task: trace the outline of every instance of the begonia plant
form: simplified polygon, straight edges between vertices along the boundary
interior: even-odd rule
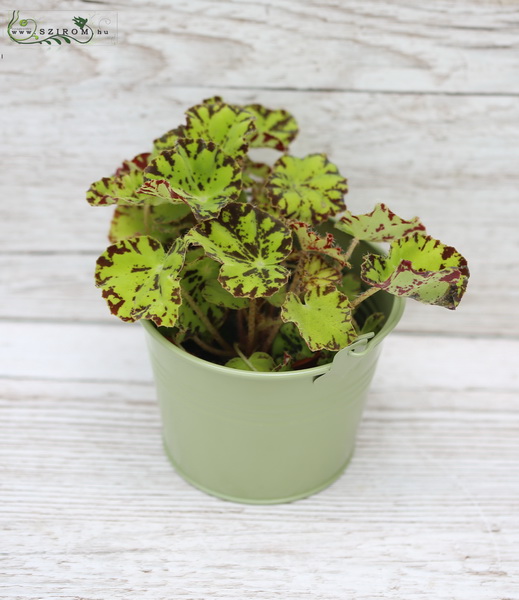
[[[283,371],[330,363],[335,353],[383,326],[384,314],[360,309],[365,300],[379,291],[453,309],[459,304],[467,285],[469,274],[466,260],[455,249],[427,235],[420,219],[402,220],[384,204],[377,204],[371,213],[353,216],[344,206],[347,181],[325,154],[317,153],[300,158],[289,154],[289,147],[299,131],[295,118],[285,110],[272,110],[257,104],[238,106],[213,97],[186,111],[186,122],[155,140],[152,151],[125,161],[113,174],[92,184],[86,196],[92,206],[111,205],[116,206],[109,233],[110,245],[97,261],[95,280],[112,313],[124,321],[151,320],[172,343],[205,359],[239,369],[259,371]],[[282,154],[272,165],[254,159],[255,148],[269,148]],[[350,260],[359,247],[367,249],[358,270],[353,269]],[[377,253],[361,242],[389,243],[387,255]],[[349,241],[339,246],[337,235]]]

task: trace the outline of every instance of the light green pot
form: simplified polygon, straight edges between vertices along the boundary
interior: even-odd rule
[[[332,364],[299,371],[276,373],[261,373],[237,370],[207,362],[191,355],[168,342],[149,321],[144,321],[163,422],[163,435],[166,452],[178,473],[186,480],[201,490],[224,499],[245,503],[268,504],[288,502],[311,495],[328,486],[340,476],[352,457],[358,425],[364,408],[367,391],[374,373],[383,338],[396,326],[403,312],[404,300],[379,291],[362,305],[369,309],[384,312],[387,316],[384,326],[371,340],[361,340],[337,354]]]

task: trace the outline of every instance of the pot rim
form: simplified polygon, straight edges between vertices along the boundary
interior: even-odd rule
[[[258,372],[241,370],[219,365],[198,357],[176,346],[162,335],[151,321],[144,319],[140,321],[146,332],[171,352],[183,360],[196,364],[203,368],[229,375],[246,378],[251,380],[268,378],[275,379],[289,379],[305,377],[316,377],[327,373],[335,361],[319,366],[300,370],[280,372]],[[366,349],[363,354],[371,351],[396,327],[404,311],[406,298],[392,296],[393,304],[387,319],[381,329],[373,338],[368,341]],[[347,351],[349,346],[336,353]]]

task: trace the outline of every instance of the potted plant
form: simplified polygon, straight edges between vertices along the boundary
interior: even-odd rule
[[[152,151],[125,161],[115,174],[92,184],[86,196],[91,205],[116,205],[109,233],[110,245],[98,259],[95,278],[112,313],[127,322],[141,320],[146,331],[163,419],[165,449],[178,471],[195,486],[220,497],[243,502],[266,503],[283,502],[310,495],[335,481],[350,460],[367,390],[374,371],[382,339],[395,327],[402,313],[405,297],[454,310],[462,298],[469,276],[466,260],[454,249],[427,235],[420,219],[403,220],[382,203],[364,215],[352,215],[343,204],[348,182],[323,153],[297,158],[287,152],[299,129],[293,116],[284,110],[272,110],[256,104],[237,107],[215,96],[187,110],[186,122],[155,140]],[[272,165],[256,161],[256,148],[268,148],[282,153]],[[387,253],[373,243],[390,244]]]

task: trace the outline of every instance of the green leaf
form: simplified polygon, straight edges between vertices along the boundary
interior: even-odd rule
[[[153,320],[158,326],[173,327],[176,323],[181,300],[179,275],[185,259],[186,243],[179,238],[167,254],[158,241],[148,236],[142,236],[121,241],[109,247],[97,260],[96,273],[96,285],[100,287],[112,313],[124,321],[135,321],[141,318]]]
[[[338,286],[342,281],[342,274],[340,270],[332,266],[322,257],[314,254],[315,255],[307,255],[301,266],[301,274],[300,279],[302,287],[305,289],[312,287],[321,287]]]
[[[132,159],[124,162],[117,170],[113,176],[104,178],[93,183],[87,192],[87,200],[91,205],[96,206],[107,205],[119,203],[130,204],[142,204],[146,201],[154,201],[154,198],[150,198],[147,194],[140,193],[139,190],[143,182],[143,170],[149,165],[150,153],[143,153],[136,156]]]
[[[292,369],[294,361],[291,356],[286,354],[276,361],[276,365],[273,371],[276,372],[284,372],[294,370]]]
[[[202,104],[213,104],[224,103],[223,97],[216,95],[202,100]]]
[[[273,148],[280,151],[286,151],[291,143],[297,135],[298,131],[298,125],[294,117],[289,113],[282,109],[271,110],[259,104],[251,104],[243,107],[247,111],[252,114],[255,118],[254,124],[256,131],[251,138],[250,143],[251,147],[262,147]]]
[[[191,210],[186,204],[162,204],[157,206],[151,207],[151,230],[149,235],[158,239],[164,239],[165,242],[171,242],[191,228],[195,223]]]
[[[411,297],[423,303],[443,306],[450,309],[456,308],[464,293],[468,282],[469,272],[465,258],[452,247],[444,245],[438,240],[420,233],[416,233],[409,237],[398,240],[391,245],[389,255],[385,257],[372,254],[365,256],[361,271],[361,278],[371,286],[383,289],[394,295]]]
[[[209,283],[216,282],[220,265],[208,257],[202,257],[185,266],[181,274],[181,287],[183,296],[187,293],[212,325],[217,329],[222,325],[226,315],[226,310],[208,301],[204,293]],[[208,331],[206,326],[189,302],[183,301],[180,307],[177,324],[180,329],[186,331],[190,336],[195,335],[205,337]]]
[[[267,302],[273,306],[280,307],[284,302],[286,298],[287,289],[287,285],[284,285],[276,292],[273,295],[266,298]]]
[[[311,350],[316,351],[323,349],[336,351],[347,346],[355,340],[357,336],[353,323],[350,303],[347,297],[339,292],[335,287],[313,287],[306,293],[301,301],[297,295],[293,293],[287,294],[287,298],[281,310],[281,319],[285,322],[294,322]]]
[[[403,220],[394,213],[384,204],[377,204],[375,208],[371,213],[355,216],[346,210],[344,216],[335,225],[336,228],[351,235],[356,239],[377,242],[390,242],[409,235],[418,231],[425,231],[425,228],[417,216],[409,221]]]
[[[265,163],[255,162],[252,161],[246,156],[243,161],[243,183],[245,188],[251,188],[255,196],[260,193],[264,185],[265,181],[268,177],[271,171],[271,167]]]
[[[267,193],[275,209],[288,219],[317,224],[326,220],[330,216],[336,214],[345,208],[343,197],[347,190],[347,180],[340,175],[336,166],[330,162],[324,154],[313,154],[301,159],[290,156],[284,156],[275,163],[272,173],[266,185]]]
[[[292,247],[292,238],[290,230],[281,222],[268,214],[248,204],[232,203],[223,208],[218,218],[204,221],[191,231],[189,235],[190,240],[201,245],[209,256],[222,263],[219,280],[223,287],[236,297],[254,298],[271,296],[288,281],[289,271],[279,264],[290,254]]]
[[[241,169],[234,159],[224,153],[211,141],[180,139],[173,150],[163,152],[155,158],[145,170],[145,182],[141,189],[145,193],[156,195],[169,200],[179,200],[189,205],[198,220],[202,220],[216,216],[224,205],[239,198],[242,185]]]
[[[115,243],[122,240],[145,234],[144,213],[144,209],[142,205],[119,205],[114,212],[112,219],[108,236],[110,242]],[[159,237],[154,236],[159,242],[164,243]]]
[[[380,312],[376,312],[369,315],[366,319],[363,325],[359,330],[358,335],[361,336],[372,332],[375,333],[377,332],[384,321],[386,317],[384,313]]]
[[[315,231],[306,223],[293,221],[288,224],[295,233],[300,246],[301,250],[305,252],[314,252],[328,256],[339,262],[342,266],[348,263],[344,258],[344,252],[336,243],[332,234],[328,233],[324,236],[320,235]]]
[[[183,135],[183,131],[179,126],[167,132],[160,137],[154,140],[153,145],[154,150],[153,155],[156,155],[166,150],[172,150],[177,142]]]
[[[259,162],[255,162],[246,157],[244,160],[244,177],[248,177],[256,182],[265,180],[269,176],[271,172],[271,168],[268,164]]]
[[[157,206],[150,206],[146,224],[144,205],[118,205],[113,216],[109,233],[109,240],[113,243],[133,237],[147,234],[164,244],[172,241],[190,227],[192,220],[191,212],[188,206],[181,204],[164,204]]]
[[[238,357],[233,358],[228,361],[225,366],[236,369],[248,371],[267,372],[273,371],[276,365],[273,359],[269,354],[262,352],[254,352],[247,360],[247,361],[242,358]]]
[[[255,131],[253,114],[238,107],[226,104],[216,97],[191,108],[186,113],[187,118],[186,123],[178,128],[178,133],[181,137],[193,139],[202,139],[214,142],[224,153],[233,157],[241,157],[247,152],[249,139]]]
[[[337,287],[339,291],[347,296],[350,301],[353,301],[361,292],[361,282],[360,277],[356,274],[352,272],[349,272],[343,276],[341,284]]]
[[[288,356],[295,362],[303,359],[312,357],[313,353],[308,347],[304,339],[302,338],[296,325],[290,321],[281,326],[274,340],[272,347],[272,354],[278,361]]]
[[[206,301],[217,305],[218,306],[230,309],[239,310],[248,307],[249,303],[249,298],[239,298],[235,297],[229,292],[223,288],[219,281],[215,279],[207,282],[203,292],[203,295]]]

